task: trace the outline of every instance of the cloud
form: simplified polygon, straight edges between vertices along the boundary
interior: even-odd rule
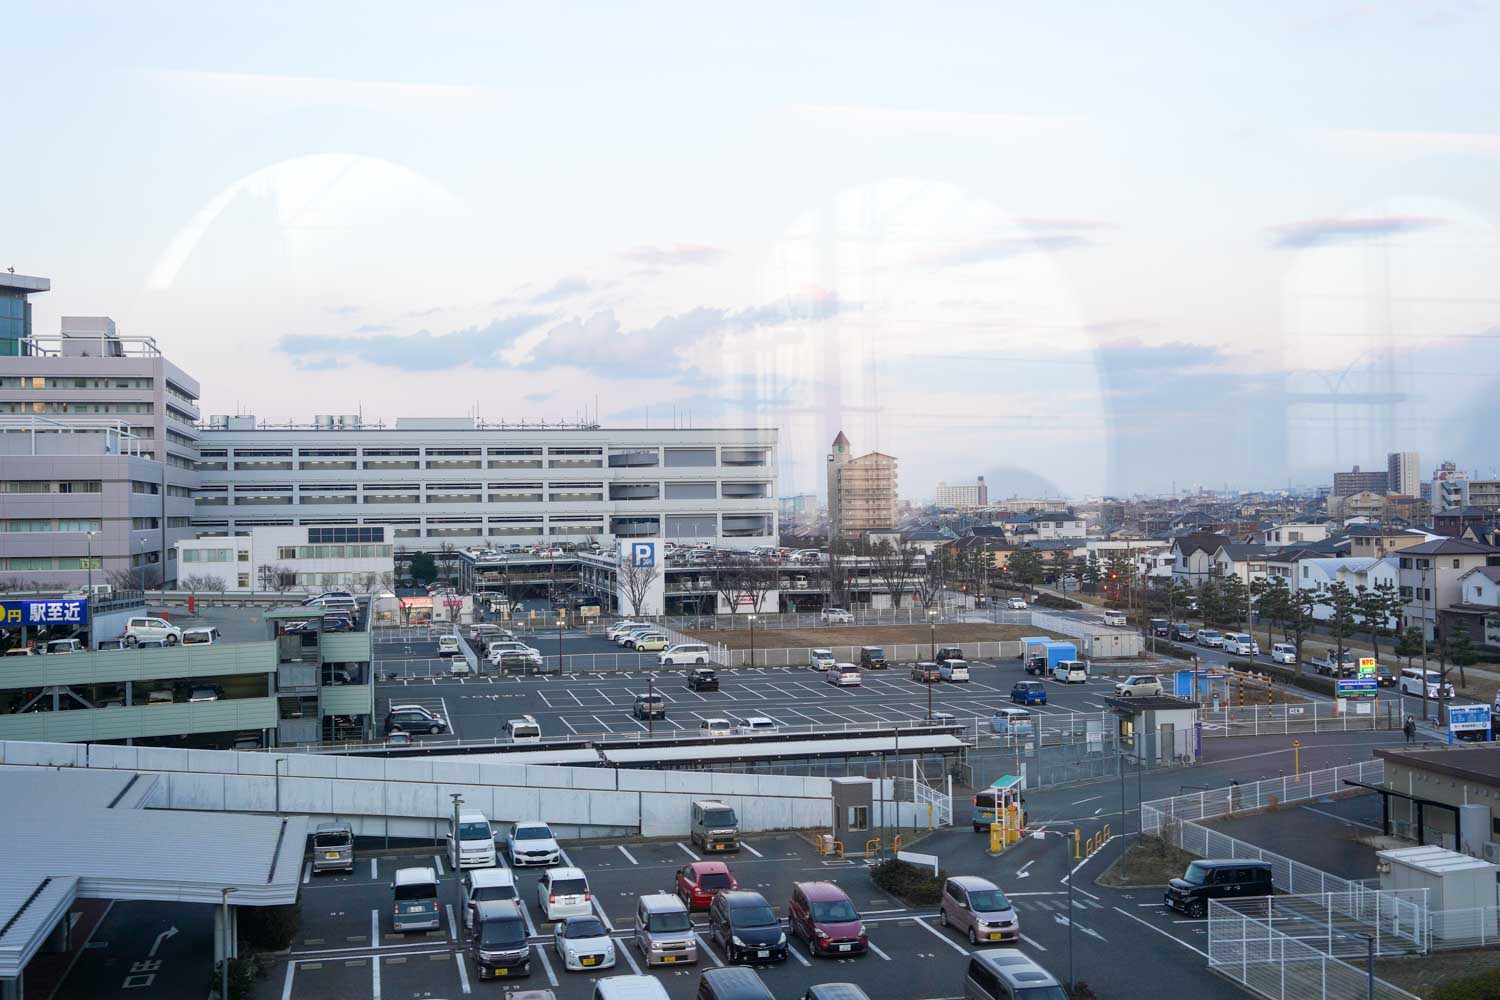
[[[1122,372],[1153,371],[1165,374],[1180,374],[1184,369],[1213,367],[1225,364],[1228,359],[1217,346],[1178,341],[1159,345],[1146,345],[1137,339],[1126,339],[1100,345],[1094,353],[1101,370]]]
[[[439,314],[445,311],[445,307],[430,307],[425,309],[410,311],[406,315],[412,318],[424,318]]]
[[[334,370],[343,367],[335,357],[327,356],[305,360],[301,358],[293,358],[293,367],[305,371],[317,371]]]
[[[1398,236],[1431,228],[1442,224],[1442,220],[1418,216],[1389,216],[1354,219],[1319,219],[1307,220],[1276,227],[1272,246],[1285,249],[1301,249]]]
[[[535,403],[544,402],[556,396],[556,392],[542,392],[526,394],[522,398],[527,402]]]
[[[1007,237],[970,243],[930,258],[931,263],[939,267],[951,267],[993,262],[1032,253],[1056,253],[1093,246],[1094,242],[1071,232],[1027,237]]]
[[[569,276],[559,280],[552,287],[533,296],[530,300],[533,304],[548,304],[574,297],[590,290],[592,286],[588,280],[580,276]]]
[[[355,328],[354,332],[360,334],[368,334],[385,332],[393,329],[389,324],[379,323],[373,323],[371,324],[365,324]]]
[[[374,365],[412,371],[430,371],[469,366],[485,368],[503,364],[500,353],[513,346],[520,335],[544,322],[546,317],[533,314],[521,314],[495,320],[482,327],[473,327],[438,336],[425,330],[409,335],[344,336],[340,335],[286,335],[277,342],[278,350],[302,360],[302,366],[358,360]]]
[[[661,269],[682,266],[702,266],[715,264],[727,257],[728,251],[721,248],[706,245],[679,243],[663,247],[653,246],[641,246],[624,252],[621,256],[627,260],[651,269]]]

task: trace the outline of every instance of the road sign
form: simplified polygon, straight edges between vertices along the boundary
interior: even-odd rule
[[[1371,679],[1376,677],[1377,671],[1377,665],[1375,657],[1361,657],[1358,662],[1359,670],[1359,677],[1363,679]]]
[[[1338,679],[1335,684],[1336,689],[1335,693],[1337,698],[1373,698],[1378,696],[1378,681],[1373,679]]]
[[[1491,707],[1483,703],[1470,705],[1453,705],[1448,707],[1448,721],[1450,732],[1478,731],[1486,731],[1490,729]]]

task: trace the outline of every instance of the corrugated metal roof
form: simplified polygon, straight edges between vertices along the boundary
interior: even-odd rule
[[[68,768],[0,769],[0,801],[25,805],[0,811],[0,843],[5,845],[6,878],[0,879],[0,977],[17,976],[75,898],[135,899],[219,903],[222,888],[233,888],[231,901],[238,905],[273,905],[295,902],[306,839],[306,817],[283,818],[146,809],[142,806],[159,779],[154,775],[120,771],[96,772]]]

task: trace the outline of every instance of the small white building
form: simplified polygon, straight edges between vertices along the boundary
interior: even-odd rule
[[[1296,563],[1296,582],[1298,589],[1320,594],[1327,592],[1335,583],[1342,583],[1355,595],[1361,587],[1373,591],[1384,585],[1397,588],[1399,574],[1395,558],[1390,556],[1380,559],[1365,557],[1349,557],[1302,559]],[[1313,610],[1313,618],[1322,621],[1331,618],[1332,608],[1318,604]],[[1386,627],[1395,628],[1399,623],[1393,615],[1386,623]]]
[[[257,527],[247,535],[198,538],[177,543],[179,588],[189,590],[234,592],[271,591],[314,593],[337,589],[365,593],[388,589],[394,581],[393,547],[384,526],[348,526]]]

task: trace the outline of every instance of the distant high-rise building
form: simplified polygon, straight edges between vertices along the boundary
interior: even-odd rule
[[[32,331],[32,315],[29,295],[50,290],[50,279],[17,274],[0,272],[0,356],[19,356],[29,347]]]
[[[1338,472],[1334,474],[1332,495],[1343,497],[1351,496],[1357,493],[1370,492],[1383,495],[1389,492],[1388,474],[1384,471],[1372,472],[1362,471],[1359,466],[1354,466],[1352,472]]]
[[[828,458],[827,487],[830,537],[854,538],[867,530],[894,529],[896,522],[897,459],[875,451],[855,458],[850,455],[850,442],[841,430],[834,441]]]
[[[984,479],[981,475],[974,484],[951,484],[941,481],[935,489],[934,502],[938,508],[969,509],[986,506],[988,502],[988,492]]]
[[[1388,455],[1387,478],[1387,489],[1392,494],[1416,497],[1420,494],[1421,475],[1419,453],[1414,451],[1393,452]]]
[[[786,497],[779,497],[778,502],[780,518],[787,523],[812,519],[818,512],[818,502],[816,494],[804,493]]]
[[[1466,472],[1459,470],[1453,461],[1443,461],[1434,471],[1431,486],[1431,496],[1432,512],[1439,513],[1470,505],[1470,487],[1469,476]]]

